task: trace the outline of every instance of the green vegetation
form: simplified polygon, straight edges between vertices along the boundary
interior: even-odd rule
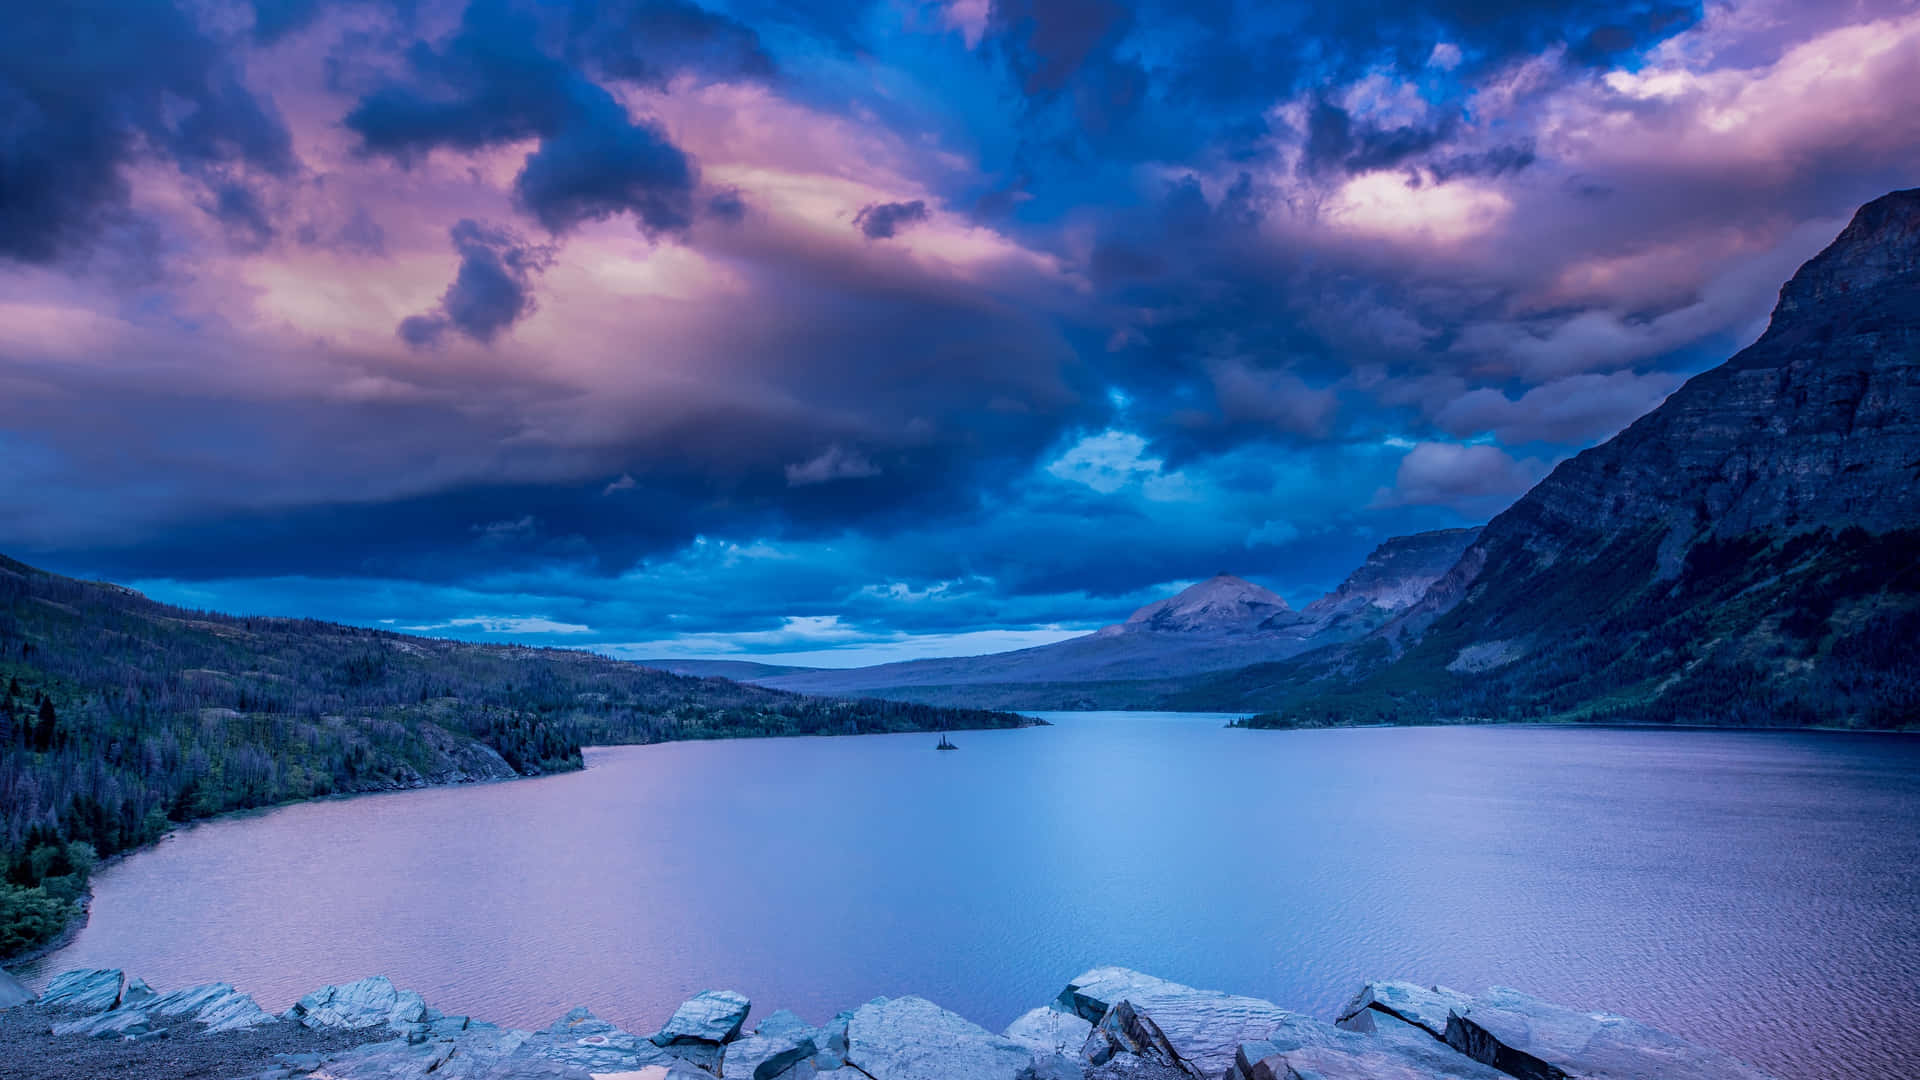
[[[72,580],[0,558],[0,951],[5,957],[55,937],[71,918],[95,860],[151,843],[174,824],[225,812],[327,795],[578,769],[581,746],[768,735],[842,734],[1022,726],[1033,721],[1007,713],[881,701],[812,698],[709,678],[682,677],[586,653],[453,642],[295,619],[233,617],[168,607],[117,586]]]
[[[1920,529],[1876,534],[1850,528],[1793,533],[1765,532],[1696,543],[1678,566],[1660,573],[1657,534],[1630,537],[1537,572],[1525,551],[1495,552],[1470,595],[1397,658],[1378,640],[1372,651],[1323,653],[1227,675],[1200,692],[1264,696],[1272,706],[1248,726],[1297,726],[1303,723],[1426,723],[1465,720],[1648,723],[1770,727],[1819,726],[1900,729],[1920,723]]]

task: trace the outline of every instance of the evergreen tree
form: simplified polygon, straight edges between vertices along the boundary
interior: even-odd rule
[[[57,724],[57,714],[52,701],[43,694],[40,698],[38,721],[33,734],[33,748],[37,751],[46,752],[54,747]]]

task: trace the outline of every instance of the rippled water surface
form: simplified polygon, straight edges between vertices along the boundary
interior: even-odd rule
[[[936,753],[933,735],[733,741],[590,751],[585,774],[308,804],[197,827],[98,875],[92,923],[37,975],[79,965],[118,965],[162,988],[228,979],[276,1010],[314,986],[383,971],[445,1009],[523,1025],[546,1023],[575,1003],[636,1029],[653,1030],[688,993],[723,985],[815,1020],[878,994],[920,993],[996,1029],[1093,964],[1120,963],[1190,983],[1252,994],[1326,1018],[1368,976],[1400,976],[1472,990],[1502,983],[1577,1006],[1612,1009],[1731,1050],[1787,1078],[1920,1077],[1920,738],[1809,734],[1483,728],[1253,732],[1223,729],[1220,716],[1050,713],[1054,728],[957,734],[958,753]]]

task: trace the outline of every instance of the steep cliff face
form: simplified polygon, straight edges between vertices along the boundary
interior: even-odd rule
[[[1299,615],[1312,625],[1317,636],[1346,633],[1351,636],[1369,631],[1421,601],[1435,583],[1457,565],[1463,552],[1481,535],[1481,527],[1439,530],[1388,539],[1373,551],[1363,565],[1351,574],[1338,588],[1310,604]]]
[[[1666,402],[1613,439],[1568,461],[1488,525],[1477,543],[1411,614],[1419,626],[1468,598],[1476,582],[1486,577],[1533,572],[1631,536],[1657,539],[1658,573],[1671,579],[1693,543],[1766,529],[1801,530],[1857,526],[1876,533],[1920,524],[1920,189],[1892,193],[1866,205],[1837,239],[1786,283],[1766,334],[1728,362],[1689,381]]]
[[[1729,361],[1695,378],[1619,436],[1570,460],[1494,520],[1420,601],[1379,633],[1399,659],[1346,660],[1308,686],[1313,708],[1440,715],[1616,715],[1650,719],[1896,723],[1916,702],[1914,632],[1920,626],[1920,208],[1920,189],[1893,193],[1865,206],[1832,245],[1789,280],[1763,337]]]

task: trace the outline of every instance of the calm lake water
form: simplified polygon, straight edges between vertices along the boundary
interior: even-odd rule
[[[1050,714],[1055,728],[957,734],[958,753],[936,753],[931,735],[687,743],[590,751],[585,774],[302,805],[193,828],[98,875],[92,923],[36,975],[82,965],[120,966],[162,988],[228,979],[276,1011],[315,986],[384,971],[444,1009],[521,1025],[545,1024],[576,1003],[641,1032],[655,1029],[683,997],[709,986],[740,989],[764,1012],[788,1006],[813,1022],[879,994],[919,993],[993,1028],[1052,997],[1072,974],[1104,962],[1261,997],[1325,1018],[1367,977],[1404,977],[1473,991],[1503,983],[1572,1005],[1615,1010],[1731,1050],[1783,1077],[1908,1079],[1920,1074],[1920,739],[1816,734],[1482,728],[1255,732],[1224,729],[1219,715]]]

